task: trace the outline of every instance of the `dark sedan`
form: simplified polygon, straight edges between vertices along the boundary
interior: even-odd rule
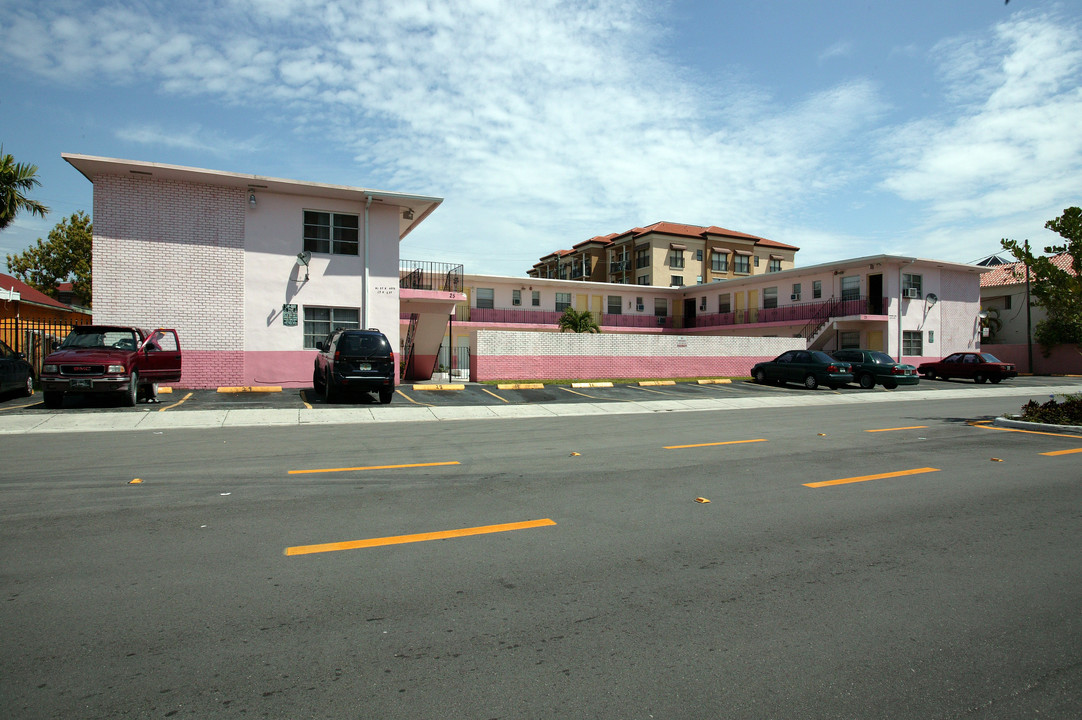
[[[25,359],[22,353],[16,353],[4,342],[0,340],[0,395],[13,391],[25,396],[33,396],[33,379],[31,366]]]
[[[972,379],[977,383],[993,382],[998,383],[1004,379],[1016,377],[1018,372],[1013,364],[1001,361],[990,353],[978,352],[959,352],[950,355],[937,362],[922,363],[917,371],[926,378],[947,380],[951,378],[963,378]]]
[[[887,389],[893,389],[901,385],[916,385],[920,382],[917,370],[913,365],[898,363],[885,352],[860,349],[842,349],[831,353],[836,360],[846,361],[851,364],[855,381],[863,388],[871,390],[878,383]]]
[[[823,352],[814,350],[793,350],[783,353],[772,360],[755,364],[750,371],[755,381],[762,384],[776,382],[785,383],[789,382],[800,383],[809,389],[816,389],[820,384],[834,389],[853,381],[850,363],[836,360]]]

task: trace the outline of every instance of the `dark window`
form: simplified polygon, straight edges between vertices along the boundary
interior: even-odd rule
[[[313,211],[304,211],[304,228],[303,249],[315,253],[358,255],[358,215]]]

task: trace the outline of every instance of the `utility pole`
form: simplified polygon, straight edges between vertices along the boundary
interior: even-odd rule
[[[1033,351],[1032,342],[1031,319],[1030,287],[1029,250],[1029,242],[1027,238],[1025,241],[1025,248],[1026,286],[1026,302],[1027,334],[1028,370],[1031,375],[1034,372],[1033,367]]]

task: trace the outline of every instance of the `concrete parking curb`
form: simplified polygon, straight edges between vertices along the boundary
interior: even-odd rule
[[[1055,432],[1078,435],[1082,438],[1082,426],[1065,425],[1038,423],[1023,421],[1003,416],[1005,417],[998,417],[993,421],[993,425],[997,427],[1002,427],[1040,432]]]
[[[283,392],[282,386],[226,386],[217,388],[217,393],[260,393]]]

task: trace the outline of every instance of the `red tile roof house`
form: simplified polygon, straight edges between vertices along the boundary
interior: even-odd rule
[[[995,265],[992,270],[981,276],[980,290],[982,309],[992,312],[999,325],[998,330],[982,340],[982,349],[995,355],[1002,360],[1015,363],[1021,370],[1043,374],[1082,374],[1082,352],[1077,345],[1056,346],[1046,358],[1039,345],[1033,344],[1033,368],[1029,367],[1030,346],[1027,325],[1026,268],[1022,262]],[[1073,273],[1071,256],[1066,252],[1050,257],[1051,262],[1060,269]],[[1048,315],[1043,308],[1034,305],[1029,308],[1029,328],[1033,328]]]
[[[93,321],[177,329],[184,354],[182,387],[259,386],[310,387],[315,346],[333,327],[377,327],[399,348],[399,242],[443,202],[440,198],[119,159],[65,154],[61,156],[93,183]],[[461,296],[442,294],[446,317]],[[412,295],[440,294],[421,290]]]

